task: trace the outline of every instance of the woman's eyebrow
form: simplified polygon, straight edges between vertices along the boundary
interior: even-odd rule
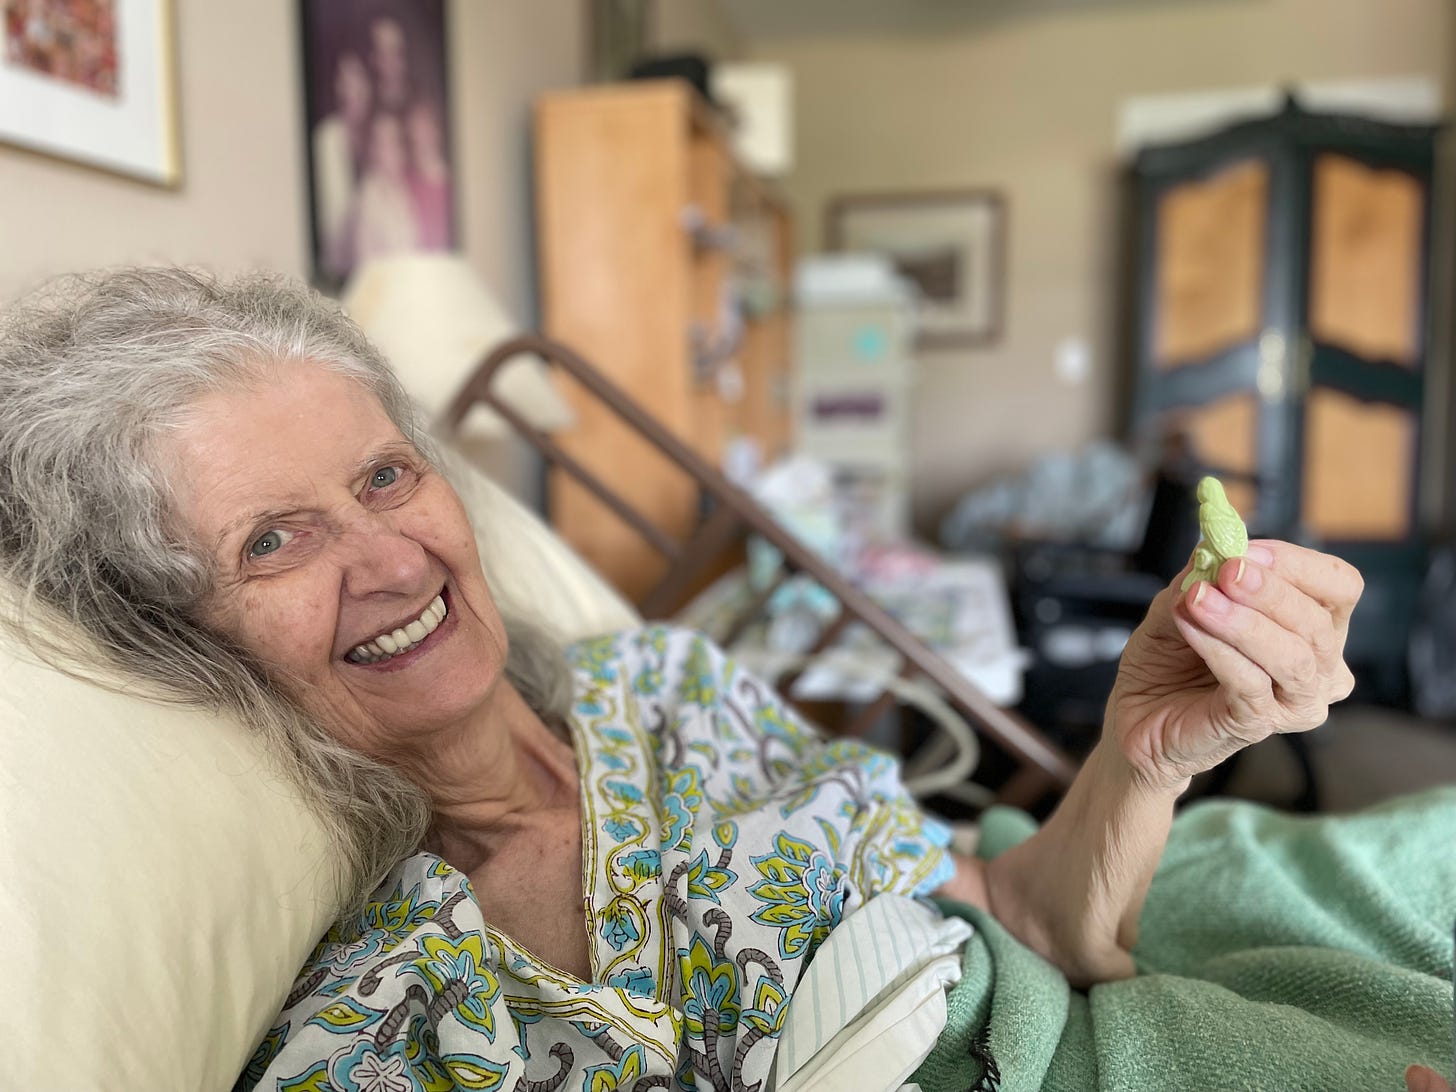
[[[406,440],[388,442],[375,449],[356,464],[352,472],[353,477],[361,476],[383,460],[404,456],[413,456],[416,452],[415,446]]]
[[[234,535],[254,527],[298,513],[301,509],[294,507],[279,507],[265,510],[229,521],[221,530],[214,541],[214,551],[222,552],[227,543]],[[350,470],[350,478],[359,478],[383,460],[417,453],[414,445],[406,440],[389,442],[377,448],[356,463]]]
[[[219,533],[214,542],[214,550],[220,553],[233,536],[250,528],[274,521],[296,513],[300,510],[296,508],[273,508],[233,520],[226,524]]]

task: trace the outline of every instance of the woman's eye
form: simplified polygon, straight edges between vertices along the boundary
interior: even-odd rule
[[[401,474],[400,468],[391,466],[381,468],[374,473],[371,480],[371,485],[375,488],[385,488],[394,484],[399,478]]]
[[[275,553],[285,545],[291,535],[287,532],[279,529],[271,529],[253,541],[249,548],[248,554],[249,558],[261,558]]]

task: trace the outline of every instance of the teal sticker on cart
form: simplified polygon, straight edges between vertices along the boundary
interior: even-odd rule
[[[875,362],[884,358],[888,350],[888,338],[883,327],[878,325],[867,325],[859,327],[855,332],[853,339],[853,349],[856,359],[862,362]]]

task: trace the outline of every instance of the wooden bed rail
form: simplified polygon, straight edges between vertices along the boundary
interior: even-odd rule
[[[1022,805],[1070,784],[1076,768],[1072,760],[1026,720],[996,704],[888,612],[785,529],[761,505],[670,432],[570,348],[539,335],[521,335],[499,345],[488,354],[446,410],[440,422],[447,433],[454,433],[474,403],[486,403],[539,451],[547,461],[569,473],[670,562],[669,571],[639,606],[644,617],[659,616],[678,602],[712,559],[748,534],[756,534],[778,549],[784,558],[786,573],[803,573],[829,591],[840,604],[841,612],[820,636],[812,653],[827,649],[851,622],[862,622],[901,656],[901,678],[923,677],[938,686],[956,712],[1006,750],[1021,767],[998,793],[998,800]],[[596,474],[494,394],[491,387],[499,368],[520,354],[531,354],[562,370],[697,483],[699,489],[712,503],[708,513],[687,541],[679,543],[636,510]],[[883,693],[849,729],[849,734],[865,730],[892,699]],[[735,635],[767,602],[769,594],[758,595],[734,625]],[[779,684],[786,694],[794,681],[792,677]]]

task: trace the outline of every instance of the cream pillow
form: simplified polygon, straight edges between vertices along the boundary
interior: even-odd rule
[[[564,640],[571,641],[640,625],[641,617],[535,514],[460,457],[447,453],[448,472],[457,486],[475,527],[485,573],[496,603],[505,610],[546,623]]]
[[[3,1084],[14,1088],[228,1090],[278,1011],[298,969],[337,911],[323,831],[289,787],[272,774],[258,744],[236,723],[80,683],[40,664],[0,637],[0,869],[6,893],[0,955],[6,978],[0,994],[0,1027],[7,1031]],[[493,590],[507,608],[534,613],[568,640],[633,625],[637,616],[532,514],[494,485],[467,469],[456,473],[481,539],[482,555]]]
[[[7,972],[0,994],[0,1026],[10,1030],[6,1081],[14,1087],[224,1089],[232,1084],[311,947],[334,915],[337,894],[329,879],[328,850],[321,827],[274,775],[256,742],[239,726],[195,712],[120,695],[42,667],[0,637],[0,870],[7,893],[0,959]]]

